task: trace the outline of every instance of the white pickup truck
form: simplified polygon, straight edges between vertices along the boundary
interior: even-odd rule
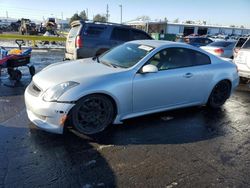
[[[249,82],[250,80],[250,37],[249,37],[238,52],[235,58],[234,57],[234,62],[237,66],[238,67],[239,75],[241,79],[242,82]]]

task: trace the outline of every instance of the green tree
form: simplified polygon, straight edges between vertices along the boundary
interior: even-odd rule
[[[74,21],[78,20],[82,20],[82,19],[76,12],[70,19],[70,23],[72,23]]]
[[[88,19],[87,15],[85,11],[86,10],[82,11],[81,11],[79,15],[79,18],[80,16],[82,20],[87,21]]]
[[[98,14],[94,16],[93,21],[100,22],[107,22],[107,20],[106,16],[103,16],[99,14]]]

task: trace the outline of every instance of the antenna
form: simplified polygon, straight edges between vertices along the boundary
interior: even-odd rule
[[[122,7],[123,9],[122,4],[119,5],[120,9],[120,24],[122,24],[122,13],[123,15],[122,9]]]
[[[106,19],[107,23],[109,19],[110,14],[109,16],[109,7],[107,3],[106,12]]]

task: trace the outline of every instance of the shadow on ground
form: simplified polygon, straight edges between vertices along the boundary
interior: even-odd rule
[[[77,137],[71,133],[62,136],[60,135],[50,134],[36,129],[30,124],[30,130],[24,128],[10,127],[8,123],[8,127],[0,124],[0,130],[1,134],[0,141],[0,160],[5,162],[0,162],[0,187],[81,187],[115,187],[116,181],[115,175],[109,165],[99,152],[94,149],[88,142]]]
[[[0,97],[12,96],[23,95],[26,88],[29,83],[30,83],[31,79],[32,78],[26,78],[18,82],[13,80],[11,80],[7,77],[3,77],[5,78],[0,79]]]
[[[93,146],[92,141],[84,136],[77,136],[69,132],[63,135],[58,135],[47,133],[37,129],[28,121],[24,110],[17,116],[0,125],[1,138],[0,136],[0,160],[7,162],[0,164],[0,186],[13,187],[17,187],[21,185],[24,187],[34,185],[38,186],[79,187],[115,187],[116,183],[116,176],[106,160],[98,150]],[[161,113],[128,120],[123,125],[113,126],[102,134],[94,138],[98,144],[107,145],[147,145],[170,144],[182,144],[211,139],[224,134],[224,124],[227,120],[226,112],[223,110],[212,111],[206,108],[199,108],[195,107],[174,111]]]
[[[204,107],[194,107],[192,108],[188,108],[166,112],[145,116],[128,120],[125,121],[123,125],[114,125],[110,127],[103,133],[99,135],[96,135],[90,138],[100,144],[125,145],[137,144],[140,145],[163,144],[182,144],[196,142],[209,139],[220,136],[225,134],[226,129],[225,124],[229,121],[225,109],[220,109],[216,110],[208,109]],[[86,137],[81,135],[84,139]]]

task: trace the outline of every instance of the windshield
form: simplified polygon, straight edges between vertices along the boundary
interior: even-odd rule
[[[117,47],[106,53],[99,58],[99,62],[105,64],[111,65],[114,67],[118,67],[127,68],[131,67],[137,63],[151,51],[154,49],[153,47],[145,45],[130,43],[126,43]]]
[[[242,48],[245,49],[250,49],[250,37],[247,42],[244,44]]]
[[[235,45],[235,42],[223,41],[216,41],[218,42],[213,42],[208,45],[208,46],[221,47],[227,47],[232,44],[234,43]]]

